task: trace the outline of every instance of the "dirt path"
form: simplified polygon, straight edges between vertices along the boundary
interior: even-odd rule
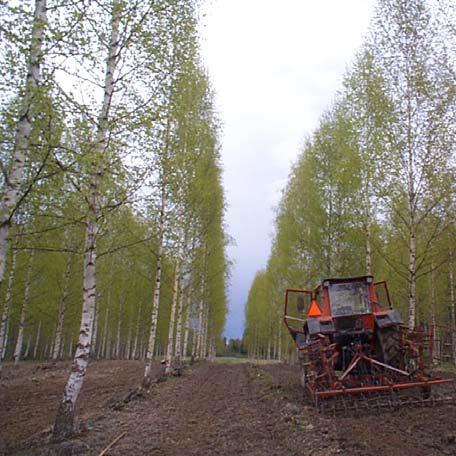
[[[185,370],[184,375],[156,385],[148,396],[112,408],[137,383],[142,371],[142,362],[97,362],[92,367],[81,397],[81,414],[88,428],[76,440],[77,444],[62,452],[34,451],[34,455],[55,454],[73,454],[96,455],[119,435],[123,436],[109,451],[109,455],[195,456],[218,455],[281,456],[380,455],[399,456],[456,455],[456,405],[422,409],[418,408],[360,416],[324,416],[304,404],[295,367],[279,364],[264,366],[245,364],[228,365],[203,363]],[[17,454],[22,449],[46,445],[45,433],[38,434],[31,440],[29,436],[33,427],[42,429],[51,424],[55,412],[57,392],[64,378],[64,370],[55,369],[51,378],[48,370],[36,371],[35,381],[12,377],[0,381],[0,433],[7,429],[9,441],[2,454]],[[44,407],[44,414],[35,413],[40,406]]]
[[[271,400],[282,387],[275,383],[268,372],[256,369],[250,365],[228,365],[204,364],[186,371],[185,378],[172,379],[158,388],[149,400],[142,403],[132,403],[119,414],[118,419],[109,418],[99,425],[104,429],[103,437],[94,433],[83,440],[92,448],[101,449],[121,433],[126,433],[110,452],[111,456],[125,454],[166,456],[177,455],[281,455],[323,455],[338,454],[337,448],[332,448],[327,443],[312,445],[313,425],[303,418],[299,424],[293,417],[301,409],[285,400],[278,409],[271,408]]]

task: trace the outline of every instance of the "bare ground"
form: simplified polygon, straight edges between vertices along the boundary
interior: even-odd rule
[[[0,383],[0,454],[68,455],[73,454],[97,455],[113,441],[120,437],[107,453],[111,455],[150,455],[154,456],[219,455],[231,456],[244,455],[316,456],[343,455],[389,455],[393,456],[456,455],[456,404],[427,408],[411,408],[359,416],[330,416],[319,413],[303,401],[296,367],[280,364],[258,366],[250,364],[220,364],[202,363],[186,369],[183,375],[158,384],[146,395],[124,404],[122,400],[142,379],[143,363],[134,361],[106,361],[92,363],[80,399],[79,415],[83,423],[81,435],[64,446],[49,446],[47,440],[67,374],[68,365],[42,366],[25,363],[17,369],[9,365],[5,365]],[[161,366],[155,365],[155,373],[160,374]]]

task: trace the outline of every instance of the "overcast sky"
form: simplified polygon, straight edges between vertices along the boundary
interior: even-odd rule
[[[250,286],[256,272],[266,266],[272,240],[274,213],[292,164],[296,160],[305,137],[315,129],[321,115],[330,104],[341,85],[343,74],[352,61],[361,44],[373,12],[374,0],[213,0],[206,8],[205,26],[203,30],[203,54],[216,94],[216,104],[223,127],[222,145],[223,177],[228,207],[226,218],[229,232],[236,242],[227,252],[234,263],[229,294],[229,313],[225,334],[229,338],[241,337],[243,331],[244,307]]]

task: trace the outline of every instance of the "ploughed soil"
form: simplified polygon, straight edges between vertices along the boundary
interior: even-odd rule
[[[411,407],[371,413],[345,413],[335,416],[319,412],[304,401],[298,379],[298,367],[282,364],[259,365],[245,364],[198,363],[185,369],[181,375],[153,385],[149,393],[128,397],[128,393],[136,388],[142,378],[143,364],[138,361],[101,361],[90,364],[77,410],[81,422],[79,435],[64,444],[48,444],[49,435],[67,375],[68,364],[46,365],[24,363],[19,368],[4,364],[0,385],[0,454],[41,455],[98,455],[113,442],[104,455],[150,455],[154,456],[217,455],[287,456],[302,455],[322,456],[333,455],[386,455],[401,456],[456,455],[456,403],[431,407]],[[163,366],[154,366],[154,373],[159,377]]]

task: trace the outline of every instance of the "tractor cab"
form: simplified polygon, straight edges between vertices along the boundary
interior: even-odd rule
[[[333,278],[323,279],[315,289],[311,290],[288,289],[286,293],[285,314],[285,323],[298,345],[303,345],[308,338],[318,334],[327,335],[337,339],[360,335],[363,339],[374,332],[375,328],[396,325],[402,323],[398,312],[392,309],[388,290],[385,282],[375,282],[371,275],[345,278]]]

